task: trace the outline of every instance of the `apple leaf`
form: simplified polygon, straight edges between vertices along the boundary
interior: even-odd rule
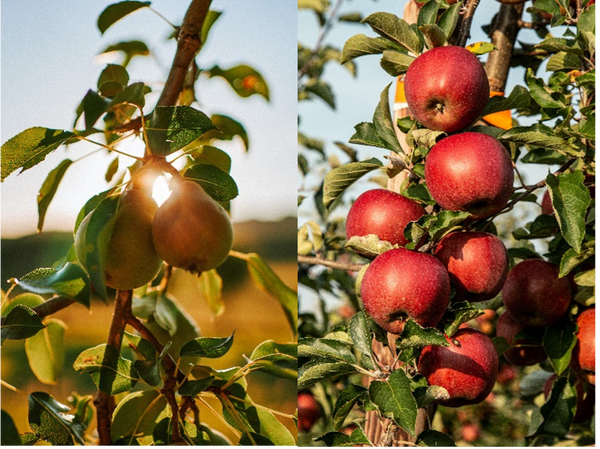
[[[536,48],[549,51],[553,53],[561,52],[562,51],[570,53],[582,55],[583,51],[579,46],[576,40],[574,39],[551,37],[549,37],[534,46]]]
[[[568,382],[568,379],[564,377],[558,377],[554,383],[550,396],[544,405],[539,409],[534,409],[534,413],[531,420],[531,425],[527,437],[534,437],[540,435],[556,436],[562,438],[568,433],[573,419],[576,405],[576,398]]]
[[[382,58],[380,62],[381,67],[389,74],[392,76],[399,76],[405,73],[408,69],[410,65],[415,59],[415,58],[400,52],[396,51],[385,50],[383,53]]]
[[[534,146],[556,151],[569,156],[580,157],[584,156],[584,152],[560,137],[557,137],[552,129],[547,129],[534,125],[530,127],[514,127],[500,134],[497,139],[503,142],[511,142],[522,145]]]
[[[90,288],[88,276],[80,266],[70,263],[66,263],[61,269],[57,270],[53,268],[39,268],[21,277],[16,283],[24,289],[35,293],[44,294],[51,293],[61,295],[74,300],[89,308],[90,301]]]
[[[458,23],[460,15],[460,9],[463,3],[461,2],[457,2],[445,11],[438,22],[438,26],[444,31],[446,38],[450,38],[454,31]]]
[[[554,54],[549,58],[546,66],[546,70],[550,72],[554,72],[564,70],[568,71],[575,70],[580,70],[582,62],[580,57],[574,54],[570,53],[562,52]]]
[[[414,396],[417,402],[419,408],[423,408],[432,403],[439,400],[446,400],[450,398],[448,391],[444,388],[440,386],[434,385],[423,387],[417,387],[414,391]]]
[[[322,358],[326,358],[355,365],[357,362],[355,355],[353,353],[350,345],[338,340],[323,338],[301,338],[298,342],[298,357]]]
[[[340,375],[354,373],[357,369],[350,364],[345,362],[341,362],[332,358],[314,358],[303,364],[298,371],[298,391],[315,384],[319,381],[336,377]]]
[[[491,97],[482,114],[484,116],[503,111],[515,109],[525,109],[530,107],[531,101],[531,96],[527,88],[517,85],[513,89],[508,97],[497,96]]]
[[[450,338],[457,332],[461,324],[465,323],[483,314],[483,310],[480,309],[465,301],[451,304],[441,320],[446,323],[444,329],[445,334]]]
[[[129,76],[126,69],[123,66],[115,64],[108,64],[101,74],[98,80],[98,92],[104,97],[111,97],[123,91],[129,82]]]
[[[419,31],[423,34],[425,42],[428,48],[432,49],[433,48],[443,46],[447,43],[447,40],[444,31],[438,26],[434,24],[428,24],[426,25],[422,25],[418,27]],[[434,1],[429,3],[435,3]]]
[[[543,214],[536,217],[534,221],[527,223],[525,227],[518,228],[512,231],[513,237],[517,240],[530,239],[543,238],[552,236],[556,231],[558,224],[554,216]]]
[[[102,34],[112,25],[127,15],[141,8],[150,6],[151,2],[145,2],[130,0],[112,4],[104,9],[98,18],[97,24],[98,28]]]
[[[340,432],[329,432],[313,440],[317,442],[323,442],[328,447],[341,447],[372,446],[372,444],[360,427],[357,427],[350,435]]]
[[[249,140],[247,132],[243,125],[239,122],[228,116],[217,114],[212,114],[211,119],[212,123],[219,129],[215,133],[215,138],[218,140],[227,141],[231,140],[236,136],[240,137],[244,145],[245,150],[249,152]],[[227,168],[219,166],[222,170],[229,172],[231,164],[231,160],[227,153],[222,152],[229,160]]]
[[[563,277],[567,275],[576,267],[589,258],[594,256],[595,252],[595,240],[583,242],[582,251],[578,254],[573,248],[569,248],[563,255],[560,261],[559,272],[559,277]]]
[[[108,107],[109,110],[115,109],[118,106],[124,104],[130,104],[139,107],[140,109],[144,107],[145,103],[145,94],[150,93],[150,88],[144,85],[144,83],[139,82],[128,85],[124,90],[113,97]]]
[[[212,384],[214,380],[214,376],[209,376],[198,380],[194,380],[186,379],[179,389],[178,388],[178,393],[183,396],[195,396],[208,388]]]
[[[199,276],[198,275],[196,284],[199,291],[206,302],[213,318],[222,315],[225,310],[225,304],[222,298],[222,279],[216,269],[212,269],[204,272]]]
[[[373,258],[391,249],[399,248],[399,245],[394,245],[386,241],[380,240],[378,236],[374,234],[372,234],[365,236],[352,236],[343,247],[351,249],[354,251],[363,255],[366,257]]]
[[[456,447],[456,444],[452,438],[448,435],[442,432],[429,429],[431,430],[426,430],[419,434],[415,443],[419,446],[426,447]]]
[[[379,37],[373,38],[367,36],[363,34],[359,34],[353,36],[346,41],[343,48],[341,62],[343,64],[353,59],[366,55],[381,54],[386,50],[401,51],[404,50],[396,44],[384,38]]]
[[[416,33],[412,30],[407,22],[393,14],[385,12],[377,12],[366,17],[362,22],[368,24],[377,34],[398,44],[416,56],[420,54],[422,48],[422,44]]]
[[[553,91],[546,84],[543,79],[535,77],[533,71],[529,68],[526,75],[526,80],[531,96],[537,104],[538,103],[542,108],[551,109],[562,108],[566,107],[564,95]]]
[[[364,387],[353,384],[350,384],[341,391],[334,406],[332,414],[332,425],[335,430],[339,430],[343,425],[346,418],[355,404],[356,402],[364,400],[368,395],[368,390]]]
[[[421,6],[418,14],[417,25],[420,29],[421,26],[426,25],[435,24],[437,20],[438,12],[440,8],[440,3],[436,1],[429,1]]]
[[[234,90],[236,94],[243,98],[247,98],[256,94],[261,96],[268,101],[270,97],[268,85],[264,78],[258,71],[251,67],[246,65],[239,65],[227,69],[223,69],[218,66],[215,66],[208,70],[202,72],[210,77],[222,77],[230,86]]]
[[[189,356],[212,358],[219,358],[225,355],[232,348],[235,331],[232,335],[226,338],[208,337],[203,337],[197,338],[186,343],[180,348],[180,357]]]
[[[352,317],[348,331],[356,349],[361,353],[361,364],[366,368],[370,370],[376,370],[376,365],[373,358],[371,343],[372,338],[366,315],[364,311],[360,311]]]
[[[323,203],[328,209],[336,199],[350,186],[364,175],[372,171],[383,167],[382,162],[375,158],[360,162],[351,162],[335,168],[326,174],[323,187]]]
[[[543,339],[543,346],[546,352],[556,374],[560,376],[569,365],[571,358],[572,351],[577,341],[576,333],[578,328],[577,324],[573,322],[567,323],[560,321],[559,323],[546,328]]]
[[[562,234],[565,239],[577,253],[581,253],[581,245],[583,241],[585,233],[585,218],[587,210],[591,202],[590,192],[584,185],[585,176],[582,172],[578,171],[572,173],[563,173],[556,176],[549,174],[546,179],[546,183],[552,201],[552,205]]]
[[[28,419],[30,427],[33,432],[37,437],[59,446],[73,445],[73,437],[81,445],[85,445],[83,437],[87,426],[74,415],[69,414],[70,407],[58,402],[51,396],[44,392],[34,392],[29,395],[28,401],[29,405]]]
[[[65,159],[53,170],[48,175],[39,191],[37,199],[38,205],[38,214],[39,216],[37,228],[38,232],[42,232],[45,215],[48,208],[66,171],[73,162],[69,159]]]
[[[409,379],[402,369],[396,369],[389,377],[386,381],[374,380],[369,387],[369,396],[372,402],[376,405],[383,416],[390,418],[410,435],[415,435],[415,427],[417,415],[417,403],[411,391]]]
[[[32,127],[18,134],[4,143],[1,149],[1,180],[4,181],[4,179],[16,170],[21,169],[20,173],[38,164],[44,160],[46,156],[64,144],[72,143],[77,141],[72,132],[65,131],[40,127]]]
[[[399,338],[396,342],[398,349],[414,348],[418,348],[432,345],[441,346],[449,346],[449,344],[442,332],[434,328],[424,328],[417,323],[413,319],[408,319],[405,324],[402,332]]]

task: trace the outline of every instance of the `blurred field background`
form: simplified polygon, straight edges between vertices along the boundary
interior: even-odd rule
[[[235,330],[234,345],[227,355],[219,359],[207,359],[200,362],[218,369],[245,364],[244,355],[248,356],[259,343],[271,339],[281,343],[291,341],[291,334],[284,315],[276,300],[256,288],[249,276],[244,262],[230,257],[218,270],[223,279],[225,311],[220,317],[212,317],[205,300],[200,297],[193,276],[182,271],[175,273],[176,284],[172,292],[174,297],[197,322],[204,337],[227,337]],[[66,356],[63,374],[57,385],[45,385],[36,380],[28,364],[23,341],[5,341],[1,354],[1,376],[4,381],[16,387],[25,394],[37,391],[45,391],[64,404],[72,393],[95,395],[96,388],[88,374],[78,374],[72,368],[73,362],[83,350],[105,342],[112,315],[112,304],[107,305],[95,298],[89,311],[79,304],[75,304],[53,315],[68,326],[65,334]],[[297,290],[296,239],[296,217],[274,222],[249,221],[234,224],[235,239],[234,249],[243,252],[256,252],[266,261],[289,287]],[[16,239],[1,239],[2,277],[5,287],[7,279],[21,276],[38,267],[47,267],[64,255],[73,243],[72,233],[45,233]],[[296,412],[296,383],[258,372],[249,375],[249,394],[255,402],[291,415]],[[2,387],[2,408],[10,412],[20,433],[29,431],[27,397]],[[201,409],[201,420],[231,438],[235,437],[213,414]],[[295,436],[296,430],[291,419],[279,418]],[[211,404],[220,412],[220,404],[216,400]]]

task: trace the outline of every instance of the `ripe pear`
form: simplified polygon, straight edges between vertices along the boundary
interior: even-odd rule
[[[175,267],[183,268],[191,272],[199,274],[217,267],[223,263],[231,250],[233,239],[233,231],[230,219],[225,209],[210,197],[199,184],[193,181],[182,181],[175,187],[170,196],[161,206],[156,213],[153,224],[153,239],[155,248],[164,261]]]
[[[158,207],[152,197],[140,190],[127,190],[121,197],[119,206],[115,214],[112,227],[106,227],[111,234],[107,241],[107,247],[103,250],[105,263],[105,285],[120,290],[129,290],[137,288],[148,283],[154,279],[158,273],[162,264],[162,260],[154,248],[152,240],[152,222]],[[83,220],[77,232],[75,242],[76,256],[85,267],[86,252],[86,233],[91,213]]]

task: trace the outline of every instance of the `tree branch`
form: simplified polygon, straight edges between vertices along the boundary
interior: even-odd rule
[[[107,338],[107,349],[109,345],[113,347],[120,353],[123,332],[127,323],[128,318],[131,314],[131,308],[133,292],[130,290],[126,291],[117,291],[115,299],[115,309]],[[114,409],[114,398],[108,394],[99,389],[94,403],[96,407],[97,423],[97,428],[101,446],[112,445],[111,430],[112,413]],[[106,350],[102,366],[110,366],[109,351]]]
[[[461,23],[460,29],[456,45],[464,48],[470,36],[470,31],[474,15],[480,0],[468,0],[468,1],[465,7],[466,11]]]
[[[352,264],[334,261],[324,259],[317,257],[298,255],[298,262],[307,264],[312,265],[320,265],[325,266],[331,268],[349,271],[360,271],[366,264]]]
[[[76,302],[72,299],[61,296],[57,296],[52,298],[37,306],[31,309],[41,318],[51,315],[75,303]],[[4,325],[5,319],[7,317],[1,317],[1,325]]]
[[[212,0],[192,0],[184,19],[183,23],[177,34],[178,47],[165,86],[157,103],[157,106],[171,106],[176,105],[188,72],[190,65],[201,46],[201,41],[200,34]]]
[[[491,38],[496,49],[489,54],[485,67],[486,72],[490,83],[490,90],[494,92],[504,92],[514,46],[519,29],[519,24],[523,10],[523,4],[512,5],[508,4],[502,4],[496,18]]]

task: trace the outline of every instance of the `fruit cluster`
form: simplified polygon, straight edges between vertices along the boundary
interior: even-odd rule
[[[175,186],[169,198],[159,207],[141,183],[132,182],[130,188],[121,193],[117,210],[96,240],[100,247],[100,256],[104,261],[105,282],[107,286],[121,291],[134,289],[149,283],[157,276],[164,261],[174,267],[182,268],[196,274],[216,268],[224,262],[231,250],[233,235],[231,222],[225,209],[208,195],[200,185],[194,181],[174,178]],[[89,253],[94,251],[87,236],[93,211],[86,216],[77,230],[75,240],[76,255],[80,263],[87,268],[87,260]]]
[[[529,365],[547,359],[543,346],[515,338],[521,331],[553,325],[564,316],[571,302],[572,288],[568,278],[559,278],[557,267],[546,261],[535,259],[524,260],[510,271],[507,251],[501,240],[491,233],[468,230],[450,232],[433,246],[430,254],[416,250],[426,242],[418,242],[415,250],[406,249],[407,240],[404,232],[409,223],[419,219],[427,213],[420,204],[393,191],[374,189],[360,195],[350,209],[347,219],[346,238],[374,235],[395,247],[380,254],[368,265],[360,284],[360,294],[365,310],[380,327],[393,334],[401,334],[409,317],[423,327],[436,327],[450,304],[452,285],[456,301],[479,302],[495,298],[501,291],[506,311],[501,315],[496,334],[505,338],[511,346],[504,356],[515,365]],[[433,198],[443,210],[470,212],[467,224],[493,216],[506,206],[513,192],[513,163],[506,148],[495,137],[475,132],[461,132],[481,116],[490,95],[488,79],[477,57],[462,47],[447,46],[434,48],[421,55],[410,65],[405,78],[405,94],[410,111],[416,120],[427,128],[451,134],[435,144],[425,158],[425,182]],[[430,384],[445,387],[450,397],[437,402],[452,407],[478,403],[484,400],[495,384],[498,370],[498,355],[490,338],[478,330],[465,327],[447,338],[449,346],[429,346],[422,349],[417,368]],[[588,373],[591,380],[595,371],[593,328],[595,320],[594,308],[579,316],[579,343],[574,352],[573,366]]]

